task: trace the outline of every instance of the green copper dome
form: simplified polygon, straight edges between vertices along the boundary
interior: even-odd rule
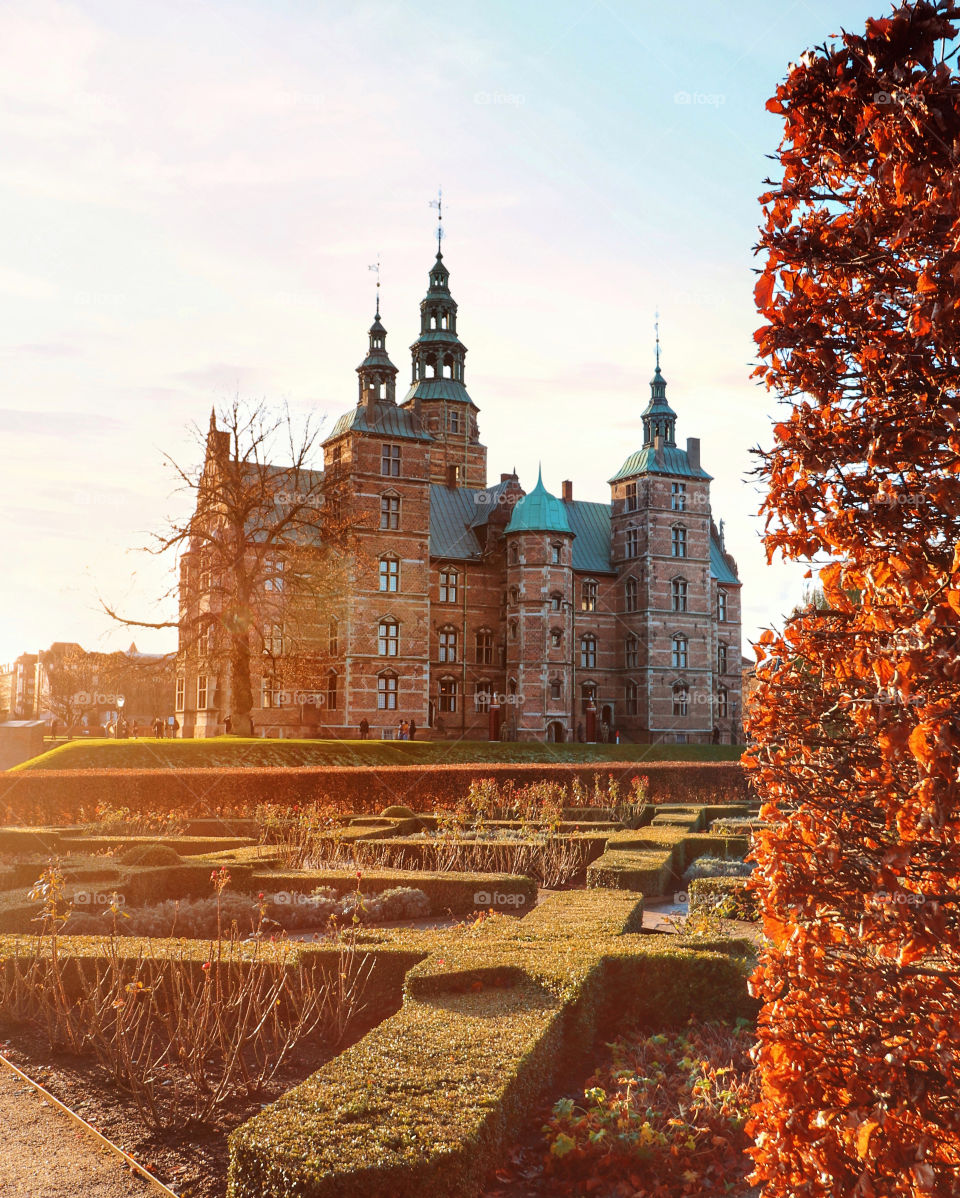
[[[513,509],[510,521],[505,530],[507,534],[524,531],[542,531],[557,532],[573,535],[565,504],[559,499],[547,491],[542,484],[542,471],[538,476],[536,487],[517,502]]]

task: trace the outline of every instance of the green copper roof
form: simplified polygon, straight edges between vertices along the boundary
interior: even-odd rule
[[[413,413],[400,408],[392,403],[376,402],[368,406],[360,404],[339,418],[324,444],[348,432],[370,433],[390,436],[396,438],[428,441],[433,439],[420,426]]]
[[[700,467],[692,466],[685,450],[675,446],[665,446],[660,450],[659,460],[654,446],[647,446],[631,454],[617,473],[607,481],[611,483],[640,474],[660,474],[686,478],[711,479],[712,477]]]
[[[524,531],[551,531],[572,534],[565,503],[547,491],[543,485],[542,475],[538,474],[537,484],[533,490],[516,503],[505,531],[509,533]]]
[[[436,400],[441,399],[474,405],[462,381],[451,379],[418,379],[410,388],[402,402],[406,405],[416,398],[423,400]]]
[[[712,577],[721,582],[729,584],[739,584],[739,581],[727,562],[723,550],[711,532],[710,545],[710,568]]]

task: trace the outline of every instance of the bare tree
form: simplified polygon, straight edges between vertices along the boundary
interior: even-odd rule
[[[181,661],[195,655],[225,663],[228,680],[228,700],[233,732],[249,735],[253,705],[252,661],[259,657],[272,669],[280,661],[291,674],[298,658],[313,670],[328,652],[322,633],[343,592],[355,539],[345,513],[340,475],[320,473],[312,464],[320,442],[309,418],[299,432],[287,410],[275,415],[262,402],[249,406],[235,400],[230,407],[213,413],[206,436],[195,430],[204,451],[203,466],[190,470],[167,458],[179,481],[179,490],[192,494],[193,514],[183,522],[174,521],[145,548],[153,554],[176,554],[179,578],[166,597],[178,596],[179,612],[177,621],[138,621],[119,614],[115,605],[102,604],[109,615],[127,625],[156,629],[177,627]]]

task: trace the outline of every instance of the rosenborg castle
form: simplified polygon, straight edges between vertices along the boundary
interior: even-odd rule
[[[525,485],[514,472],[489,480],[486,449],[479,439],[478,408],[466,387],[465,355],[446,264],[438,251],[420,307],[420,334],[412,345],[411,384],[400,401],[378,309],[360,367],[357,403],[337,421],[324,443],[324,479],[345,480],[357,519],[356,551],[370,566],[349,573],[360,581],[338,596],[323,620],[323,665],[307,696],[277,689],[274,667],[253,656],[254,730],[257,735],[356,737],[361,726],[373,737],[394,736],[402,721],[415,723],[417,738],[665,741],[670,743],[739,741],[741,713],[741,583],[711,512],[709,475],[702,463],[698,438],[677,444],[675,414],[657,361],[642,419],[642,442],[623,460],[612,458],[609,503],[579,501],[569,480],[553,495],[539,477]],[[183,736],[221,734],[230,711],[227,663],[207,643],[182,638],[177,677],[177,717]],[[181,611],[198,600],[181,588]]]

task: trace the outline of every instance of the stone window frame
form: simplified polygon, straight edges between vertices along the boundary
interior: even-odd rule
[[[438,602],[452,604],[458,601],[460,582],[460,570],[454,565],[441,565],[438,574]]]
[[[688,557],[687,550],[688,546],[687,537],[688,528],[683,524],[678,522],[671,525],[671,557],[679,559],[684,559]]]
[[[639,662],[640,640],[636,635],[631,634],[624,638],[624,668],[629,669],[635,669],[639,668]]]
[[[399,676],[395,670],[385,669],[377,673],[377,710],[382,711],[394,711],[398,709],[399,697]]]
[[[597,580],[589,576],[581,581],[580,592],[581,596],[580,611],[593,612],[598,611],[599,587]]]
[[[639,609],[639,597],[640,591],[639,580],[632,574],[624,579],[624,610],[628,613],[636,613]]]
[[[685,717],[689,714],[690,688],[686,681],[678,678],[671,686],[672,706],[672,714],[677,717]]]
[[[631,679],[626,681],[624,688],[624,695],[625,715],[630,716],[637,716],[639,713],[639,698],[640,688],[638,683]]]
[[[671,657],[672,669],[689,669],[689,638],[685,633],[677,632],[671,638]]]
[[[597,670],[598,646],[598,638],[595,633],[588,631],[581,634],[579,642],[579,653],[580,669]]]
[[[450,674],[444,674],[438,679],[437,702],[437,711],[442,715],[456,714],[458,710],[458,703],[460,696],[459,678]]]
[[[379,618],[377,622],[377,657],[395,657],[399,656],[400,621],[390,613]]]
[[[459,657],[459,639],[458,632],[455,626],[451,624],[446,624],[438,629],[438,661],[443,664],[457,664]]]
[[[487,626],[482,626],[475,631],[475,660],[477,665],[492,665],[494,656],[495,636],[494,630]],[[481,638],[485,639],[481,647]]]
[[[399,593],[400,569],[401,564],[398,555],[387,553],[381,555],[378,560],[378,592],[382,594],[389,593]],[[388,584],[394,580],[396,584],[392,587]],[[394,570],[390,570],[391,565],[395,566]],[[382,585],[384,581],[388,582],[386,586]]]
[[[671,579],[671,610],[675,612],[685,613],[688,609],[689,583],[685,577],[677,575]]]
[[[380,493],[380,531],[399,531],[402,511],[402,496],[394,489],[390,488]]]
[[[337,670],[331,668],[327,673],[326,682],[326,706],[327,710],[336,711],[339,705],[339,674]]]

